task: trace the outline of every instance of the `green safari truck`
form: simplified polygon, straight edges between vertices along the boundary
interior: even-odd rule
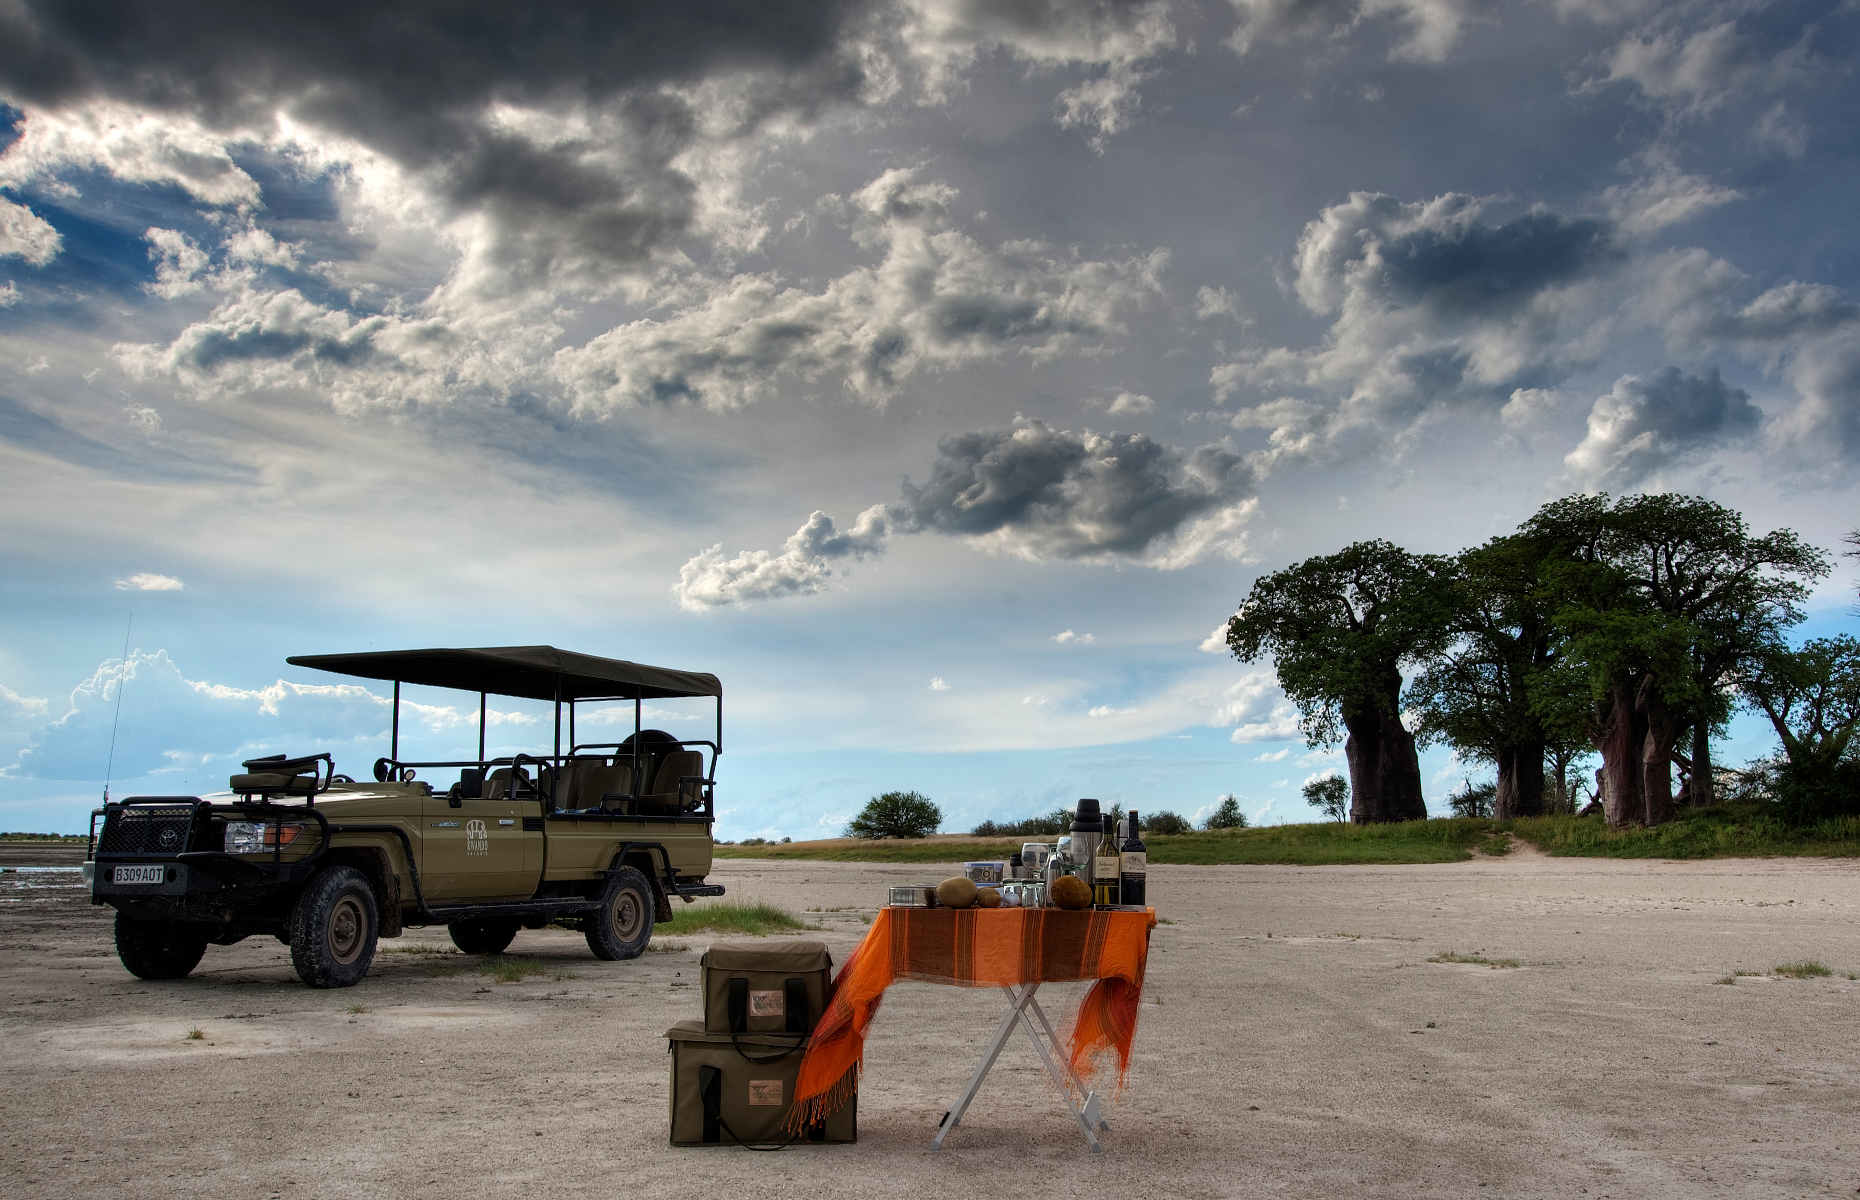
[[[705,882],[712,865],[715,769],[721,750],[721,684],[715,676],[536,646],[426,649],[291,657],[293,665],[394,683],[389,749],[360,780],[339,770],[330,753],[247,759],[225,793],[206,796],[135,796],[95,809],[85,870],[94,903],[115,908],[115,944],[124,967],[143,979],[180,979],[198,965],[207,947],[267,933],[288,945],[298,975],[311,987],[350,987],[368,974],[379,939],[413,926],[446,925],[455,944],[466,953],[501,953],[520,929],[578,923],[595,957],[632,959],[646,948],[654,923],[671,919],[671,900],[723,895],[723,886]],[[400,758],[401,685],[424,685],[478,693],[478,758],[464,761],[413,761]],[[483,720],[490,695],[554,702],[554,741],[529,753],[486,759]],[[716,720],[710,738],[683,738],[641,724],[646,701],[680,697],[713,698]],[[576,706],[632,701],[634,730],[620,742],[580,742],[576,735]]]

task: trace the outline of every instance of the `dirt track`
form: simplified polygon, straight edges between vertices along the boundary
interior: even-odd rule
[[[193,979],[146,984],[125,973],[110,950],[108,910],[89,906],[73,871],[0,874],[0,1034],[8,1051],[0,1146],[9,1193],[33,1196],[782,1196],[949,1195],[988,1191],[1046,1173],[1030,1196],[1114,1192],[1146,1196],[1846,1196],[1860,1195],[1860,981],[1860,862],[1790,860],[1677,864],[1548,859],[1534,856],[1439,866],[1376,868],[1154,867],[1150,886],[1160,914],[1128,1091],[1112,1111],[1108,1153],[1090,1158],[1024,1045],[1013,1044],[946,1151],[927,1144],[1001,1010],[996,994],[919,985],[894,987],[869,1039],[858,1145],[763,1154],[667,1147],[665,1027],[696,1013],[697,943],[620,965],[595,962],[577,933],[523,933],[512,952],[544,962],[547,973],[500,984],[431,929],[386,944],[372,976],[354,989],[316,993],[297,984],[284,947],[266,939],[213,949]],[[939,878],[925,868],[734,860],[713,875],[739,897],[819,912],[837,961],[855,944],[886,883]],[[1829,979],[1720,978],[1806,958],[1837,970]],[[1516,970],[1427,962],[1443,950],[1521,960]],[[1069,1012],[1076,989],[1053,984],[1041,993],[1055,1017]]]

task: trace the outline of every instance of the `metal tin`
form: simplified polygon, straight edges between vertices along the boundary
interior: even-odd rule
[[[999,859],[990,861],[971,861],[962,864],[964,875],[972,881],[979,885],[997,886],[1002,883],[1004,864]]]
[[[888,905],[893,906],[932,908],[937,906],[936,885],[894,885],[889,888]]]

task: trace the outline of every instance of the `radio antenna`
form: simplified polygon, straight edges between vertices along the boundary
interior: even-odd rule
[[[109,785],[113,769],[114,748],[123,696],[128,676],[128,658],[131,630],[133,626],[133,610],[131,610],[126,624],[124,644],[118,683],[103,793],[103,803],[109,804]]]

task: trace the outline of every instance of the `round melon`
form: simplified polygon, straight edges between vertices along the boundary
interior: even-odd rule
[[[1092,901],[1091,888],[1078,876],[1066,875],[1056,879],[1049,890],[1049,896],[1053,904],[1064,909],[1077,910],[1089,907]]]
[[[975,904],[978,893],[977,885],[971,880],[963,876],[947,878],[936,886],[936,894],[938,905],[958,909],[968,908]]]
[[[1003,897],[998,889],[991,887],[982,887],[978,889],[975,901],[976,906],[982,908],[997,908],[1003,906]]]

